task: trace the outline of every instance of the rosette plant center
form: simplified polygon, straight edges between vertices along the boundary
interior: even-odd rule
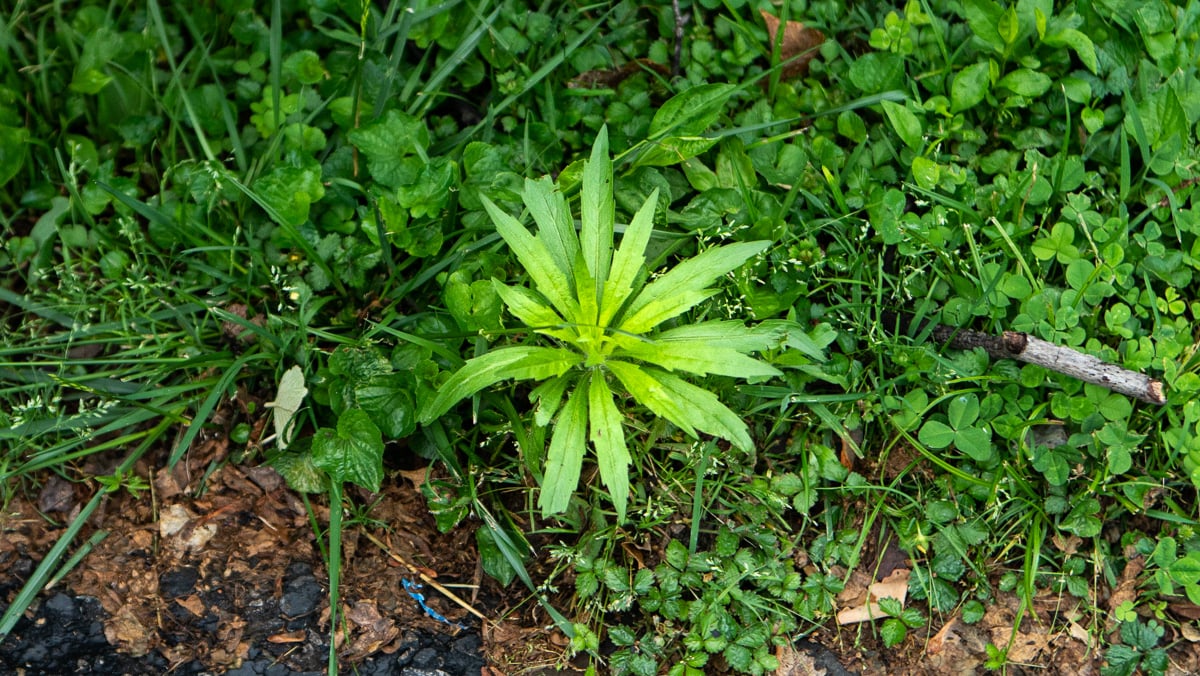
[[[565,511],[576,488],[589,442],[620,522],[624,520],[629,491],[630,456],[614,387],[693,437],[703,433],[724,439],[740,449],[751,450],[752,442],[746,423],[709,391],[683,379],[679,374],[764,378],[781,374],[775,367],[748,354],[780,346],[784,332],[779,323],[751,328],[738,321],[673,322],[674,326],[657,330],[719,292],[712,284],[770,246],[770,241],[743,242],[710,248],[650,279],[646,255],[659,193],[653,192],[629,222],[618,247],[614,247],[613,167],[608,152],[607,130],[602,128],[582,172],[579,230],[563,193],[549,177],[525,181],[522,199],[536,226],[536,235],[485,197],[483,203],[496,228],[527,273],[531,287],[492,282],[510,312],[533,332],[550,340],[500,347],[468,361],[443,384],[421,412],[421,421],[429,423],[463,399],[503,380],[541,380],[529,397],[537,406],[535,425],[553,425],[538,505],[546,516]]]

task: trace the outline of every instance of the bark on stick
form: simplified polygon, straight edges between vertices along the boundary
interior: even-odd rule
[[[1056,345],[1021,332],[1006,331],[1000,336],[937,324],[932,331],[932,340],[956,349],[983,348],[993,359],[1010,358],[1038,365],[1053,371],[1067,375],[1087,383],[1098,385],[1147,403],[1163,405],[1166,401],[1162,382],[1135,371],[1105,362],[1096,357],[1068,347]],[[906,326],[907,320],[892,314]],[[885,313],[884,318],[887,322],[890,313]]]

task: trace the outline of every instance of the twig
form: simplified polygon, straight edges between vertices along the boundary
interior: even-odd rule
[[[981,348],[993,359],[1011,358],[1038,365],[1053,371],[1153,404],[1162,405],[1166,403],[1163,383],[1138,372],[1105,362],[1094,356],[1080,352],[1072,348],[1053,344],[1022,332],[1006,331],[1000,336],[942,325],[934,325],[931,334],[933,341],[955,349],[968,349]],[[902,315],[884,311],[882,320],[889,325],[899,324],[906,329],[909,320]]]
[[[495,624],[484,615],[445,587],[431,578],[400,555],[396,553],[386,544],[367,532],[363,532],[365,536],[391,558],[412,571],[426,584],[435,589],[459,606],[478,618],[485,624]]]
[[[682,48],[682,43],[684,32],[684,28],[690,17],[682,14],[679,4],[679,0],[672,0],[672,5],[675,23],[674,30],[674,49],[671,74],[672,72],[672,78],[680,74]]]

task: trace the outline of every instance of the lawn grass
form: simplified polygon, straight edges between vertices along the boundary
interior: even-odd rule
[[[1061,594],[1111,673],[1163,673],[1167,646],[1200,599],[1196,498],[1200,461],[1196,187],[1200,3],[912,1],[904,5],[700,0],[653,4],[394,3],[230,2],[190,9],[152,1],[140,7],[16,3],[0,24],[0,505],[31,491],[52,471],[95,492],[0,621],[2,637],[50,578],[85,562],[79,529],[108,493],[145,484],[130,468],[144,455],[174,465],[202,432],[229,435],[232,462],[274,465],[294,489],[342,505],[347,483],[377,490],[398,455],[417,454],[434,464],[423,490],[440,529],[475,528],[483,569],[503,584],[524,584],[577,650],[613,673],[770,672],[779,648],[830,623],[856,571],[874,572],[885,548],[904,552],[909,605],[861,634],[897,652],[956,618],[978,623],[1003,594],[1015,594],[1021,616],[1044,594]],[[645,251],[651,282],[693,257],[763,241],[763,249],[660,329],[731,320],[775,336],[748,349],[774,373],[742,380],[716,368],[686,381],[717,399],[747,426],[744,438],[696,393],[697,426],[597,357],[569,372],[617,393],[601,439],[591,430],[578,478],[558,473],[572,419],[553,410],[566,386],[538,370],[548,389],[513,384],[500,373],[423,416],[421,408],[494,356],[566,344],[562,326],[525,323],[510,289],[536,289],[554,304],[547,275],[519,251],[505,215],[560,239],[579,221],[584,249],[595,255],[593,213],[611,208],[613,230],[623,238],[645,204],[654,209]],[[931,338],[935,326],[1025,333],[1161,379],[1167,403],[1151,406],[1040,367],[943,346]],[[282,401],[281,378],[298,365],[307,391],[287,434],[289,411],[256,406],[217,417],[247,392]],[[319,524],[336,604],[341,509]],[[561,260],[572,290],[597,273],[599,259]],[[612,158],[611,186],[587,159],[603,129]],[[1111,609],[1102,600],[1138,565],[1135,593]],[[559,191],[539,206],[524,182],[546,176]],[[86,458],[115,455],[114,475],[88,475]],[[562,194],[561,229],[551,232],[541,210]],[[1003,669],[1011,644],[989,644],[986,667]],[[821,31],[796,52],[798,25]],[[628,463],[610,446],[612,429],[622,432]],[[770,40],[764,11],[788,27]]]

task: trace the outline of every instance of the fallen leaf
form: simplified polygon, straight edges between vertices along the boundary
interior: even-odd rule
[[[907,596],[908,582],[910,571],[906,569],[897,569],[882,581],[871,584],[867,590],[867,603],[854,607],[844,609],[837,614],[837,620],[839,625],[864,622],[889,616],[880,606],[876,600],[886,598],[894,598],[903,606]]]
[[[821,31],[807,27],[803,23],[789,20],[785,23],[780,53],[781,60],[787,64],[782,67],[781,78],[788,79],[807,76],[810,62],[818,55],[818,48],[826,39]],[[773,50],[781,20],[765,11],[759,10],[767,27],[770,44],[767,46]]]

